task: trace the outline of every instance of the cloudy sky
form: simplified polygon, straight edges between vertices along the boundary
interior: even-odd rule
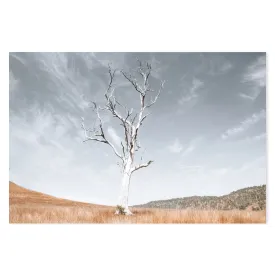
[[[144,161],[155,160],[152,165],[133,174],[130,190],[130,204],[144,203],[153,200],[196,195],[221,195],[245,187],[266,184],[266,55],[262,53],[10,53],[9,76],[10,80],[10,180],[22,186],[59,197],[102,204],[116,204],[119,192],[121,175],[116,158],[108,145],[91,142],[83,143],[84,135],[81,125],[81,117],[84,117],[87,125],[93,126],[94,116],[90,107],[90,101],[104,102],[104,94],[108,81],[107,66],[110,62],[113,67],[128,70],[135,66],[136,58],[151,62],[154,70],[151,81],[153,87],[157,87],[161,80],[166,80],[164,89],[155,105],[151,109],[152,113],[144,123],[141,129],[140,136]],[[116,93],[125,104],[135,109],[139,101],[138,95],[127,82],[119,74],[116,80],[117,88]],[[123,136],[119,125],[107,113],[104,117],[104,126],[109,137],[117,146]]]

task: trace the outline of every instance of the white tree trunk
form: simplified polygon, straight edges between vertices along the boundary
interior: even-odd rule
[[[129,190],[131,175],[131,171],[132,161],[129,159],[127,162],[127,164],[123,173],[122,182],[118,205],[123,208],[126,215],[132,215],[132,213],[129,209],[128,204]],[[120,211],[116,210],[116,214],[119,214],[119,212]]]

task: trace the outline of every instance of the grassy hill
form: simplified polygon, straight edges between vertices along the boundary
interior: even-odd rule
[[[232,210],[236,209],[241,210],[254,210],[254,211],[266,209],[266,184],[261,186],[250,187],[238,190],[231,193],[227,195],[221,196],[197,196],[178,198],[166,200],[161,200],[149,202],[145,204],[141,205],[137,205],[133,207],[149,208],[188,209],[211,210]]]
[[[134,216],[122,216],[114,215],[115,207],[93,204],[79,202],[58,198],[38,192],[26,189],[11,182],[9,184],[9,222],[12,223],[265,223],[266,219],[265,210],[259,211],[248,211],[234,210],[230,211],[218,210],[166,209],[161,209],[165,204],[172,208],[175,206],[175,201],[177,201],[177,208],[182,199],[169,200],[169,204],[165,201],[152,204],[146,208],[136,207],[131,207]],[[247,193],[255,193],[248,191],[244,191],[240,194],[239,190],[236,195],[233,191],[233,197],[238,197],[237,201],[245,201],[242,196],[247,197]],[[187,205],[195,204],[200,204],[199,197],[186,198]],[[265,203],[260,204],[265,207]],[[265,202],[265,193],[264,195],[264,202]],[[255,204],[256,208],[258,204]]]
[[[101,207],[105,207],[105,206],[80,202],[73,201],[65,199],[59,198],[39,192],[30,190],[20,186],[12,182],[9,182],[9,202],[10,206],[28,205],[61,206],[86,206]]]

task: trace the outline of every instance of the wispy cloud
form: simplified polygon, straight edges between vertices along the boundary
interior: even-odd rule
[[[261,110],[260,112],[256,113],[242,121],[240,124],[234,127],[229,129],[224,133],[223,133],[221,137],[224,141],[225,140],[233,136],[235,136],[244,132],[252,126],[260,121],[260,120],[265,119],[266,115],[266,114],[265,110]]]
[[[197,137],[193,139],[189,142],[189,144],[184,147],[181,154],[182,157],[185,157],[197,149],[200,145],[203,140],[203,138],[201,137]]]
[[[19,79],[16,79],[12,71],[10,71],[9,74],[9,87],[10,99],[12,99],[15,95],[18,90],[19,83],[20,85]]]
[[[243,77],[243,82],[253,82],[259,86],[261,87],[265,87],[266,85],[266,58],[264,54],[263,56],[261,56],[255,61],[251,64],[248,67]]]
[[[178,138],[177,138],[167,147],[168,149],[171,153],[177,153],[175,154],[181,153],[181,156],[186,156],[193,152],[201,141],[203,139],[200,137],[198,138],[196,138],[190,141],[188,145],[187,143],[185,146],[180,142]]]
[[[198,92],[204,85],[204,83],[200,80],[197,78],[193,78],[191,85],[192,86],[188,89],[184,89],[184,93],[183,94],[180,98],[178,102],[181,106],[182,105],[191,101],[192,101],[196,100],[199,96]],[[184,85],[183,83],[182,85]]]
[[[55,120],[52,115],[48,112],[40,110],[38,106],[34,105],[27,111],[18,113],[13,115],[10,121],[10,138],[11,142],[22,143],[26,146],[35,147],[39,147],[42,145],[48,145],[54,138],[55,131],[53,131],[55,124]],[[58,130],[55,132],[59,134]]]
[[[92,54],[92,58],[91,58],[94,62],[94,60],[101,66],[106,67],[110,64],[112,67],[117,68],[122,68],[126,65],[125,63],[125,59],[127,55],[127,53],[118,52],[116,53],[106,53],[108,52],[102,53],[98,52]]]
[[[149,61],[152,66],[152,70],[151,75],[155,78],[159,80],[163,80],[163,73],[168,69],[168,65],[166,64],[164,64],[159,60],[152,54],[150,54],[150,59]]]
[[[261,55],[263,56],[258,57],[254,62],[247,67],[242,79],[242,82],[248,84],[250,89],[245,93],[240,93],[239,96],[245,99],[254,101],[260,94],[266,86],[266,59],[265,55]]]
[[[26,65],[27,64],[25,59],[19,56],[18,53],[12,52],[8,55],[10,55],[10,57],[15,59],[23,65]]]
[[[118,146],[120,146],[121,142],[121,138],[119,137],[117,133],[113,127],[109,126],[107,129],[107,131],[114,143]]]
[[[246,100],[253,101],[259,96],[262,90],[261,88],[257,87],[252,87],[245,93],[240,93],[239,96],[244,99]]]
[[[184,150],[182,154],[182,156],[185,156],[189,154],[195,150],[195,148],[194,144],[189,144],[191,145],[187,145],[189,146],[185,149]]]
[[[245,163],[237,170],[241,171],[244,171],[249,169],[254,168],[266,167],[266,156],[261,156],[251,161]]]
[[[252,143],[264,140],[266,139],[266,133],[262,133],[260,134],[255,136],[244,138],[246,139],[241,140],[242,142],[251,143]]]
[[[228,73],[226,72],[230,71],[233,67],[232,63],[227,60],[224,60],[223,64],[220,66],[219,71],[221,74]]]
[[[58,102],[64,106],[67,106],[75,111],[79,112],[84,110],[88,108],[88,103],[86,99],[85,101],[84,95],[88,93],[91,89],[89,79],[83,76],[79,70],[74,63],[75,62],[70,62],[68,53],[35,53],[34,56],[37,63],[41,71],[49,77],[53,86],[54,87],[50,87],[56,91],[55,96]],[[81,58],[81,54],[76,54],[75,58],[79,58],[88,68],[92,67],[92,61],[88,58],[84,58],[85,55]]]
[[[233,64],[223,56],[221,55],[202,54],[200,55],[201,63],[196,69],[197,74],[198,73],[202,73],[207,74],[212,76],[216,76],[221,75],[227,73],[233,68]]]
[[[178,138],[176,138],[172,144],[168,146],[168,150],[172,153],[180,153],[183,149],[183,147]]]

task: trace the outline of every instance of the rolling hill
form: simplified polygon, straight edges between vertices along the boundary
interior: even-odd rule
[[[10,206],[13,205],[36,205],[65,206],[84,206],[103,207],[107,207],[105,206],[81,202],[78,202],[65,199],[58,198],[53,196],[30,190],[20,186],[12,182],[9,182],[9,202]]]
[[[26,189],[10,181],[9,186],[9,222],[12,223],[265,223],[266,219],[266,211],[250,211],[260,208],[265,208],[265,187],[254,188],[246,190],[241,190],[231,193],[228,199],[222,199],[223,209],[234,209],[231,211],[215,210],[221,203],[218,197],[195,197],[153,202],[141,206],[131,207],[134,216],[114,215],[115,207],[87,203],[79,202],[58,198],[38,192]],[[249,205],[245,211],[237,209],[244,205]],[[205,210],[207,205],[210,210]],[[196,209],[183,209],[186,208],[198,208]],[[235,200],[235,204],[231,203]]]
[[[142,208],[151,208],[182,209],[187,209],[210,210],[232,210],[236,209],[241,210],[251,210],[255,211],[260,210],[266,210],[266,184],[261,186],[250,187],[238,190],[231,193],[227,195],[221,196],[197,196],[178,198],[173,199],[165,200],[152,201],[145,204],[140,205],[136,205],[133,207]]]

